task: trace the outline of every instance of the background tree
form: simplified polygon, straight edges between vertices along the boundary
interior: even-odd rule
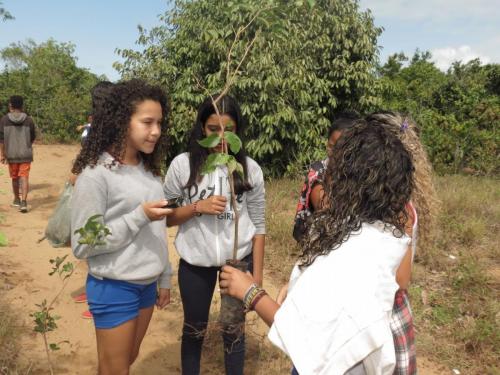
[[[161,17],[161,24],[150,31],[140,29],[139,43],[144,51],[118,50],[125,62],[114,65],[124,77],[139,76],[163,85],[172,98],[171,157],[185,148],[188,132],[194,119],[196,107],[205,96],[197,87],[194,77],[198,77],[207,83],[208,91],[221,86],[225,71],[225,58],[235,30],[240,25],[247,24],[252,14],[262,7],[273,7],[282,14],[278,22],[269,23],[264,17],[254,22],[233,52],[238,55],[258,31],[261,35],[255,42],[252,53],[242,66],[240,75],[231,92],[242,104],[242,109],[250,125],[246,134],[248,152],[262,164],[268,175],[296,171],[324,151],[324,139],[331,120],[339,110],[350,109],[365,110],[377,104],[377,82],[374,71],[378,51],[376,41],[381,29],[375,27],[370,12],[360,12],[357,1],[333,0],[291,2],[283,0],[267,1],[177,0],[172,8]]]
[[[59,43],[53,40],[38,44],[30,40],[24,43],[14,43],[0,51],[0,56],[5,64],[4,70],[0,75],[0,86],[1,110],[5,114],[8,97],[15,94],[24,96],[26,109],[34,119],[38,128],[45,140],[66,142],[72,140],[78,139],[79,134],[74,127],[86,120],[86,115],[91,107],[90,90],[98,81],[106,78],[99,77],[82,68],[77,67],[74,53],[75,45],[68,43]]]
[[[442,173],[456,173],[464,170],[485,174],[495,174],[499,173],[500,115],[499,78],[500,64],[481,65],[480,60],[473,60],[467,63],[455,62],[446,73],[439,70],[433,63],[429,52],[416,51],[407,66],[403,66],[408,59],[402,52],[389,57],[387,63],[378,69],[382,90],[381,94],[383,101],[382,107],[410,114],[420,124],[423,142],[427,147],[431,159],[436,169]]]

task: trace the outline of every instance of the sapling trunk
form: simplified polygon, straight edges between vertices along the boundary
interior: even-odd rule
[[[49,367],[50,374],[53,375],[54,375],[53,367],[50,354],[48,341],[47,340],[46,334],[45,331],[42,335],[44,342],[45,349]]]
[[[236,198],[234,184],[234,177],[232,172],[228,170],[228,174],[231,196],[231,206],[233,207],[234,215],[234,231],[233,254],[232,258],[233,262],[237,262],[238,239],[239,218],[239,214],[237,210],[236,202]],[[225,141],[223,149],[228,154],[228,147]],[[220,120],[220,115],[219,118]]]

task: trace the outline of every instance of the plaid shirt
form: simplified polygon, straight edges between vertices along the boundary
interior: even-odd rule
[[[300,240],[307,230],[309,216],[311,216],[313,212],[313,208],[310,202],[310,195],[314,186],[319,183],[321,183],[327,166],[327,159],[320,161],[316,161],[312,163],[306,176],[301,190],[294,220],[293,236],[298,242]]]
[[[410,307],[407,291],[405,290],[398,290],[396,293],[390,324],[394,342],[396,358],[396,365],[393,375],[413,375],[417,374],[416,356],[415,341],[415,337],[412,314]]]

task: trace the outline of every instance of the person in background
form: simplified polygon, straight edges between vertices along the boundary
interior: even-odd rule
[[[293,236],[298,243],[306,232],[308,224],[308,219],[314,211],[320,209],[323,205],[324,190],[323,185],[324,173],[325,173],[329,156],[333,147],[340,137],[345,129],[352,127],[356,120],[360,118],[359,113],[352,112],[343,112],[338,114],[336,119],[332,123],[328,131],[328,135],[326,144],[327,158],[313,162],[310,166],[301,189],[294,219]]]
[[[9,102],[9,113],[0,119],[0,159],[2,163],[7,163],[9,167],[9,172],[12,182],[12,189],[14,197],[12,207],[18,207],[22,213],[28,213],[28,207],[27,200],[29,189],[29,174],[33,157],[33,149],[32,145],[36,137],[35,125],[31,117],[26,114],[23,110],[23,103],[24,101],[22,96],[15,95],[10,97]]]

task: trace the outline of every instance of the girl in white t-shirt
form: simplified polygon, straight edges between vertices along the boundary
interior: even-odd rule
[[[373,126],[362,119],[352,129],[347,129],[332,151],[326,174],[325,181],[335,181],[335,184],[325,184],[325,192],[329,207],[314,214],[313,222],[303,242],[303,252],[291,275],[287,299],[280,306],[255,284],[250,276],[228,266],[223,267],[220,285],[223,292],[243,300],[248,309],[254,309],[271,328],[269,335],[271,341],[290,356],[297,372],[302,375],[315,374],[369,374],[392,375],[395,363],[394,346],[390,326],[390,320],[395,294],[399,287],[396,281],[396,271],[407,251],[410,239],[405,233],[405,224],[409,221],[405,207],[411,196],[413,188],[413,165],[411,157],[397,136],[383,127]]]

